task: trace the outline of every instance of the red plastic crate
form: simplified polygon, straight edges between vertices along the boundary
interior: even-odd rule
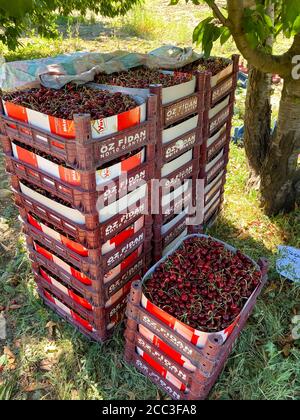
[[[127,191],[131,191],[138,186],[152,178],[154,174],[154,162],[150,163],[144,163],[126,173],[123,173],[119,178],[111,180],[96,187],[90,186],[88,191],[85,191],[80,188],[58,179],[49,175],[43,171],[24,163],[17,159],[6,157],[6,169],[9,174],[16,177],[20,180],[24,180],[32,184],[69,203],[73,208],[85,213],[94,213],[98,202],[105,206],[112,202],[120,199]]]
[[[75,139],[67,138],[53,134],[24,122],[5,116],[2,108],[1,123],[2,141],[5,154],[12,155],[12,147],[10,141],[17,141],[30,147],[41,151],[54,158],[56,158],[63,162],[76,172],[85,171],[89,171],[93,172],[106,163],[126,155],[145,146],[154,145],[155,141],[156,118],[157,106],[157,99],[154,95],[149,95],[146,100],[147,104],[147,120],[133,127],[122,130],[112,135],[108,135],[99,139],[92,139],[91,120],[89,114],[79,115],[74,115],[74,123]]]
[[[247,302],[234,323],[224,332],[212,334],[198,332],[178,321],[173,317],[145,300],[142,290],[142,282],[138,281],[132,284],[131,294],[128,303],[127,314],[128,318],[125,336],[126,340],[125,355],[125,360],[134,366],[159,386],[174,399],[202,399],[206,398],[217,379],[230,353],[232,347],[237,337],[242,330],[267,280],[267,261],[262,259],[258,262],[261,273],[261,282]],[[154,271],[156,265],[145,275],[144,280]]]
[[[67,320],[71,324],[81,331],[85,335],[89,338],[96,341],[103,342],[113,333],[114,328],[124,319],[126,307],[127,295],[122,298],[109,308],[96,308],[90,313],[68,296],[66,296],[57,289],[47,286],[49,285],[38,281],[38,292],[44,303],[52,308],[59,315]]]
[[[149,198],[148,194],[150,182],[139,187],[108,206],[102,206],[100,201],[100,212],[97,208],[99,203],[96,204],[93,212],[89,213],[84,213],[74,208],[64,200],[58,199],[53,195],[49,195],[47,191],[36,186],[24,180],[20,180],[17,176],[12,176],[12,183],[15,200],[17,206],[29,209],[33,213],[40,217],[45,219],[50,223],[56,226],[61,230],[75,237],[83,236],[80,232],[93,231],[100,230],[100,237],[98,237],[98,243],[100,239],[105,240],[107,236],[112,236],[132,223],[132,219],[146,213]],[[87,247],[94,248],[92,244]],[[150,223],[151,219],[149,216]]]
[[[50,258],[46,254],[47,249],[43,248],[46,252],[37,252],[35,248],[29,245],[28,249],[33,268],[35,272],[40,274],[41,267],[66,284],[84,296],[95,305],[105,305],[108,300],[122,288],[126,285],[130,278],[137,274],[144,273],[147,269],[151,261],[150,256],[150,252],[146,253],[142,247],[135,250],[119,264],[110,271],[97,277],[88,276],[66,262],[61,258],[55,256]]]

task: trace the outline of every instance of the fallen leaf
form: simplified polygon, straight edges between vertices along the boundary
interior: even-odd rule
[[[16,310],[22,308],[22,305],[17,304],[14,304],[10,305],[8,308],[7,306],[7,310]]]
[[[77,390],[73,389],[71,391],[71,399],[74,400],[78,400],[80,399],[79,392]]]
[[[48,337],[53,338],[51,339],[55,338],[56,334],[56,332],[57,324],[52,321],[49,321],[46,325],[46,326],[48,330]]]
[[[156,400],[161,400],[161,397],[159,391],[157,391]]]
[[[49,384],[43,383],[39,384],[35,383],[32,383],[22,389],[26,392],[33,392],[37,390],[40,390],[49,388],[50,386]]]
[[[45,359],[41,361],[39,365],[40,370],[45,371],[51,371],[56,363],[56,361],[54,360],[49,359]]]
[[[287,344],[283,347],[282,351],[285,357],[289,357],[289,356],[291,352],[291,348],[292,348],[291,344]]]
[[[11,359],[15,360],[15,356],[13,352],[11,351],[9,347],[5,346],[4,347],[3,351],[6,356]]]
[[[7,335],[6,334],[6,320],[3,314],[4,313],[0,313],[0,340],[5,340]]]

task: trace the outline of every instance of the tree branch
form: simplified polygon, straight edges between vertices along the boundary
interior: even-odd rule
[[[291,59],[291,53],[289,52],[283,55],[279,56],[266,53],[263,49],[252,49],[247,40],[243,27],[243,18],[245,7],[240,0],[227,0],[229,26],[233,37],[240,52],[253,66],[266,73],[277,73],[284,77],[291,75],[292,64]],[[297,44],[293,49],[292,52],[298,47],[299,52],[299,48]],[[296,43],[296,37],[295,38]]]
[[[212,8],[214,16],[225,26],[228,26],[228,21],[221,11],[218,6],[215,2],[216,1],[212,1],[210,5],[211,9]]]

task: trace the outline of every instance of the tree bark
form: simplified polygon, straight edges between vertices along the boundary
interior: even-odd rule
[[[260,183],[260,175],[264,161],[266,157],[268,149],[270,143],[271,133],[270,129],[271,125],[271,116],[272,112],[271,103],[271,96],[272,82],[271,75],[263,73],[251,66],[249,72],[249,77],[246,101],[245,118],[244,116],[245,127],[244,142],[245,150],[248,162],[249,176],[248,187],[253,188],[259,187]]]
[[[297,198],[300,180],[300,172],[298,168],[298,158],[300,151],[300,82],[292,79],[286,79],[284,83],[279,112],[278,125],[273,136],[271,144],[263,165],[261,175],[261,201],[267,215],[275,215],[281,212],[289,212],[294,210]]]

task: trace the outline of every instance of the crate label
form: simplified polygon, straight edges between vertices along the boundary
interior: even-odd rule
[[[142,169],[142,170],[134,175],[127,177],[128,176],[123,177],[121,176],[119,182],[110,182],[105,189],[103,196],[104,202],[105,206],[106,205],[108,201],[112,202],[111,200],[115,201],[116,200],[118,195],[123,191],[128,189],[129,191],[133,190],[135,186],[139,184],[142,181],[146,180],[147,176],[147,171],[146,169]]]
[[[184,343],[179,337],[174,334],[169,330],[158,324],[152,319],[146,315],[143,314],[141,318],[141,322],[143,322],[149,329],[162,336],[170,342],[177,348],[182,352],[183,352],[188,356],[192,356],[193,354],[191,347]]]
[[[160,387],[169,395],[175,400],[180,400],[180,394],[174,390],[164,381],[160,375],[156,373],[149,369],[145,363],[138,359],[135,362],[136,367],[146,376],[148,377]]]
[[[170,233],[163,239],[164,247],[168,245],[174,239],[178,236],[179,236],[182,231],[186,228],[186,219],[183,219],[185,220],[178,225],[178,226],[173,228],[171,233]]]
[[[143,215],[146,209],[146,205],[143,201],[138,207],[131,211],[123,215],[122,215],[113,222],[109,224],[106,226],[104,231],[105,237],[112,235],[124,226],[132,221],[132,219],[136,218],[138,216]]]
[[[119,138],[116,137],[110,140],[105,141],[101,142],[98,146],[98,155],[99,159],[106,159],[111,157],[122,152],[130,151],[133,147],[137,148],[141,146],[147,142],[148,133],[146,128],[142,128],[133,134]]]
[[[191,203],[192,199],[192,195],[190,192],[186,194],[184,194],[185,196],[174,203],[170,205],[170,203],[166,205],[163,211],[164,216],[168,216],[172,214],[179,214],[185,207],[186,209],[187,204]]]
[[[118,251],[109,258],[108,258],[107,262],[107,266],[110,267],[114,264],[119,260],[123,258],[124,258],[125,255],[144,241],[144,232],[140,234],[136,237],[136,238],[130,241],[125,245]]]
[[[221,113],[220,114],[210,125],[210,132],[212,132],[229,116],[230,112],[230,108],[229,106]]]
[[[108,288],[108,295],[110,296],[114,294],[117,289],[121,287],[140,270],[144,268],[144,260],[140,259],[137,263],[132,266],[128,271],[115,281]]]
[[[195,145],[196,141],[196,133],[194,132],[195,133],[186,136],[178,140],[173,144],[164,148],[164,159],[169,159],[174,158],[179,154],[191,148]]]
[[[171,123],[177,120],[182,117],[194,112],[197,112],[198,108],[198,97],[196,96],[192,96],[194,97],[191,97],[171,105],[165,108],[164,119],[164,124],[166,125]]]
[[[175,175],[173,177],[166,180],[165,187],[168,188],[178,185],[178,182],[180,181],[188,180],[190,176],[193,172],[193,166],[194,166],[193,162],[191,162],[188,167],[180,171]]]
[[[146,342],[143,338],[139,336],[137,339],[137,345],[161,363],[167,370],[176,375],[183,381],[187,381],[188,378],[185,372],[181,369],[180,369],[160,352],[157,350],[152,346]]]
[[[212,97],[212,101],[215,102],[230,89],[233,85],[233,79],[232,77],[227,81],[223,83],[223,84],[218,87],[216,87],[213,91]]]
[[[227,139],[227,132],[225,132],[221,137],[221,138],[214,143],[209,149],[207,154],[207,158],[209,159],[214,155],[216,154],[218,150],[222,148],[225,144]]]

